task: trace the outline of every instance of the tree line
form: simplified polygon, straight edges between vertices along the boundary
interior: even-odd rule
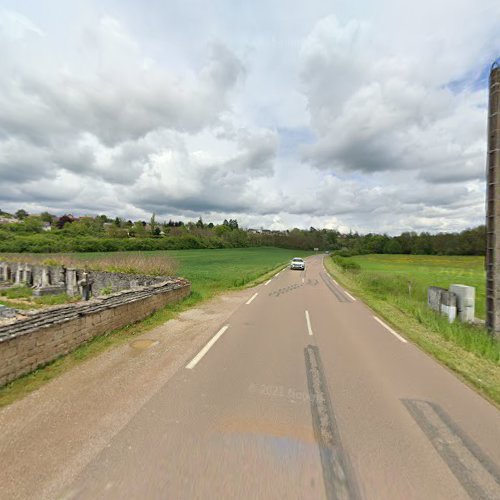
[[[225,219],[222,224],[206,223],[200,218],[192,222],[174,221],[158,221],[154,213],[148,221],[134,221],[105,215],[78,217],[68,214],[58,217],[47,212],[33,215],[20,208],[14,216],[0,210],[4,222],[0,224],[0,252],[73,252],[180,249],[199,248],[224,248],[270,246],[301,250],[313,250],[330,251],[342,256],[376,253],[395,254],[452,255],[485,255],[486,230],[483,226],[452,233],[404,232],[396,237],[377,233],[361,234],[356,232],[344,233],[333,229],[297,229],[282,231],[241,229],[236,219]]]

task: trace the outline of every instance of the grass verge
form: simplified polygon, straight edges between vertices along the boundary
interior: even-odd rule
[[[445,318],[438,315],[412,300],[406,300],[390,289],[393,282],[384,285],[383,276],[377,280],[378,288],[373,288],[374,276],[369,274],[363,277],[363,271],[344,271],[327,256],[324,261],[326,269],[336,280],[361,299],[391,325],[414,343],[457,374],[460,378],[500,408],[500,348],[498,342],[491,339],[483,328],[459,323],[449,324]],[[373,281],[367,285],[363,278]]]

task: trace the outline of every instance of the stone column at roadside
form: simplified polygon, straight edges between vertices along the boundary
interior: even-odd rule
[[[21,283],[21,276],[22,272],[20,263],[16,265],[15,278],[15,285],[20,285]]]
[[[66,291],[67,295],[72,297],[79,294],[79,289],[77,279],[77,269],[71,268],[66,268]]]
[[[41,288],[44,288],[50,286],[49,269],[45,266],[42,267],[41,282]]]

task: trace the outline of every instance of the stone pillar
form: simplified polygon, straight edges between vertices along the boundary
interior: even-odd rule
[[[42,267],[41,282],[41,288],[44,288],[50,286],[50,282],[49,271],[47,267],[45,266]]]
[[[14,284],[16,285],[20,285],[21,283],[21,265],[17,263],[16,268],[15,275],[15,279]]]
[[[79,294],[79,290],[77,276],[77,269],[71,268],[66,268],[66,291],[67,295],[72,297]]]
[[[23,284],[30,286],[31,284],[32,269],[31,268],[28,264],[25,264],[24,268],[23,279]]]

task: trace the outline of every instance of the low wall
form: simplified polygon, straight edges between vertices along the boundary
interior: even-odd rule
[[[182,279],[171,279],[160,283],[152,284],[138,289],[124,291],[104,297],[96,298],[86,302],[81,302],[28,313],[27,317],[8,325],[0,326],[0,386],[49,362],[73,350],[83,343],[99,335],[145,318],[155,311],[170,303],[176,302],[190,294],[190,283]]]

